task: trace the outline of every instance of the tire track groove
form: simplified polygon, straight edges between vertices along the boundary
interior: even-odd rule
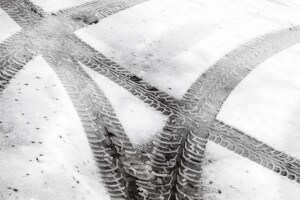
[[[32,59],[34,55],[29,51],[28,50],[25,44],[26,44],[26,39],[25,35],[21,32],[15,34],[0,44],[0,94],[5,88],[5,87],[9,82],[19,71],[21,69]]]

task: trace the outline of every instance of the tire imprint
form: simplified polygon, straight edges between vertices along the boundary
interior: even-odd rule
[[[210,135],[208,139],[224,147],[265,167],[283,176],[285,176],[292,180],[294,180],[300,183],[300,160],[292,157],[265,144],[227,125],[223,123],[218,121],[214,121],[209,127]]]
[[[31,1],[27,0],[1,0],[0,2],[0,6],[17,24],[23,28],[27,28],[31,26],[44,18],[45,14],[42,10],[42,9],[32,3]]]

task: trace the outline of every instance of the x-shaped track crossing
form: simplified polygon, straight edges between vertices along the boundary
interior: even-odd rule
[[[89,13],[96,16],[98,20],[145,1],[146,0],[101,0],[88,3],[54,13],[47,13],[27,0],[0,0],[0,7],[23,29],[0,44],[0,93],[8,83],[23,66],[35,56],[41,54],[53,69],[68,93],[84,127],[104,184],[112,199],[190,199],[202,199],[201,170],[206,144],[208,140],[212,141],[269,169],[300,183],[300,161],[217,120],[216,117],[224,102],[236,86],[256,67],[265,60],[278,52],[295,44],[300,41],[300,27],[293,27],[261,36],[238,47],[222,58],[201,75],[180,100],[175,98],[145,82],[139,77],[104,56],[82,41],[73,32],[87,25],[80,21],[73,20],[75,15],[83,13]],[[97,85],[83,69],[79,62],[110,79],[150,106],[169,118],[162,132],[146,145],[136,148],[132,145],[107,98]]]

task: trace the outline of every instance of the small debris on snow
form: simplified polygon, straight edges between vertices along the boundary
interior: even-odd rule
[[[98,23],[98,18],[95,16],[87,13],[83,13],[81,14],[77,14],[72,16],[73,19],[77,21],[84,21],[82,22],[89,25]]]

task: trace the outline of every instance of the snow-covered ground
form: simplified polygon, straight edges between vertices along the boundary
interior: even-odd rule
[[[152,0],[111,16],[93,25],[75,32],[79,37],[105,55],[143,78],[150,83],[178,98],[182,96],[198,76],[227,52],[250,39],[271,31],[294,25],[300,24],[300,2],[296,0],[226,0]],[[97,173],[84,131],[69,98],[54,73],[42,57],[38,56],[26,65],[1,95],[0,129],[5,133],[0,136],[0,157],[6,162],[0,162],[0,199],[42,200],[47,199],[67,200],[71,199],[108,200],[109,198],[95,174]],[[219,113],[218,119],[289,154],[300,158],[299,135],[299,105],[300,99],[299,64],[300,45],[288,49],[268,60],[252,72],[233,92]],[[207,147],[206,162],[204,169],[205,196],[207,200],[298,200],[300,196],[300,185],[258,165],[213,143],[209,142]],[[107,79],[85,68],[111,101],[126,132],[134,144],[142,143],[161,130],[166,119],[160,114],[142,103],[136,98]],[[50,0],[32,0],[35,4],[48,11],[54,12],[89,1],[83,0],[56,1]],[[0,42],[21,28],[0,9]]]

